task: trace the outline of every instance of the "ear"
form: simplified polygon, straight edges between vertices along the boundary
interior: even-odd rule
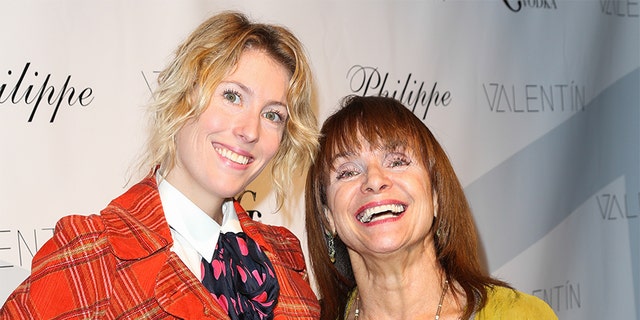
[[[432,196],[433,212],[434,217],[437,217],[438,213],[439,206],[438,201],[438,196],[434,189],[432,192]]]
[[[333,213],[332,212],[329,208],[325,206],[323,209],[324,215],[328,225],[325,226],[327,232],[330,232],[330,235],[334,236],[336,233],[336,229],[333,217]]]

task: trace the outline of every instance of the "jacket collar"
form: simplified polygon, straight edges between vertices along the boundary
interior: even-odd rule
[[[156,257],[162,260],[157,263],[151,263],[146,266],[150,268],[158,267],[157,271],[147,269],[146,272],[157,272],[154,296],[161,307],[167,312],[179,318],[186,319],[229,319],[227,314],[206,289],[184,264],[177,255],[169,250],[173,243],[169,226],[164,215],[155,177],[151,174],[119,197],[113,200],[101,213],[105,226],[105,231],[115,256],[122,260],[134,260],[146,258],[160,251],[164,251]]]
[[[260,245],[260,246],[272,263],[280,264],[286,268],[300,272],[306,272],[306,267],[304,257],[300,248],[299,239],[286,228],[279,226],[269,226],[261,223],[250,218],[245,209],[235,200],[234,205],[242,228],[245,233]]]
[[[239,220],[244,233],[246,234],[251,238],[257,243],[258,243],[263,251],[271,253],[273,249],[269,242],[264,237],[260,229],[260,224],[256,221],[250,218],[246,210],[242,207],[238,201],[234,201],[234,206]],[[268,257],[271,258],[271,256]]]
[[[123,260],[130,260],[144,258],[164,248],[172,246],[173,242],[168,224],[165,218],[154,175],[150,175],[111,202],[101,213],[105,226],[107,238],[111,245],[115,256]]]

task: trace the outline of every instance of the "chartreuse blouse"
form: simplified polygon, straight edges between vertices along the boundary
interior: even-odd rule
[[[474,320],[557,320],[558,318],[552,309],[547,303],[535,296],[504,287],[497,286],[488,290],[488,301],[484,308],[475,313],[471,318]],[[354,304],[356,294],[356,290],[352,290],[347,304],[346,313],[343,318],[348,319],[348,314]]]
[[[557,320],[558,318],[550,306],[545,302],[537,297],[504,287],[497,286],[489,290],[488,301],[484,308],[477,312],[473,319],[476,320],[508,320],[524,320],[528,319],[535,320]]]

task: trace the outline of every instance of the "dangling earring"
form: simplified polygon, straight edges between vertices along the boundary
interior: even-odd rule
[[[329,241],[329,253],[330,261],[333,263],[335,263],[335,250],[334,237],[332,236]]]
[[[334,241],[335,237],[334,235],[330,233],[325,231],[325,234],[327,238],[327,242],[328,246],[329,256],[331,263],[335,263],[335,253],[336,253],[335,249],[335,245]]]
[[[437,192],[436,194],[434,190],[433,192],[433,198],[434,196],[433,203],[433,207],[434,205],[433,212],[433,219],[432,224],[435,225],[437,221],[438,211],[438,201]],[[439,223],[437,223],[437,227],[436,232],[435,234],[436,238],[440,238],[441,234],[441,224]]]
[[[441,223],[439,223],[435,234],[436,240],[440,241],[447,240],[449,235],[449,231],[450,231],[446,226]]]
[[[334,240],[338,233],[334,230],[329,232],[328,228],[324,227],[323,228],[324,232],[326,239],[325,239],[327,243],[329,256],[331,263],[335,263],[336,259],[335,260],[335,255],[336,253]],[[323,206],[323,211],[326,222],[330,224],[331,226],[332,217],[331,219],[330,210],[325,206]]]

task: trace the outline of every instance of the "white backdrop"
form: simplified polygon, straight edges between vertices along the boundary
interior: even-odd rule
[[[132,170],[144,140],[144,109],[158,74],[179,42],[206,17],[222,9],[240,9],[258,21],[282,24],[292,29],[305,45],[313,65],[318,88],[318,118],[322,122],[345,94],[394,95],[429,125],[447,150],[470,199],[491,273],[548,302],[561,319],[639,319],[640,299],[640,5],[638,0],[520,0],[488,1],[419,0],[373,1],[116,1],[112,0],[0,1],[0,284],[0,303],[29,273],[31,257],[51,235],[56,221],[63,215],[96,213],[142,175]],[[272,215],[274,205],[268,176],[263,176],[249,188],[258,192],[257,202],[244,198],[245,208],[261,210],[263,222],[288,226],[305,242],[303,226],[302,177],[295,177],[296,191],[289,199],[285,210]]]

